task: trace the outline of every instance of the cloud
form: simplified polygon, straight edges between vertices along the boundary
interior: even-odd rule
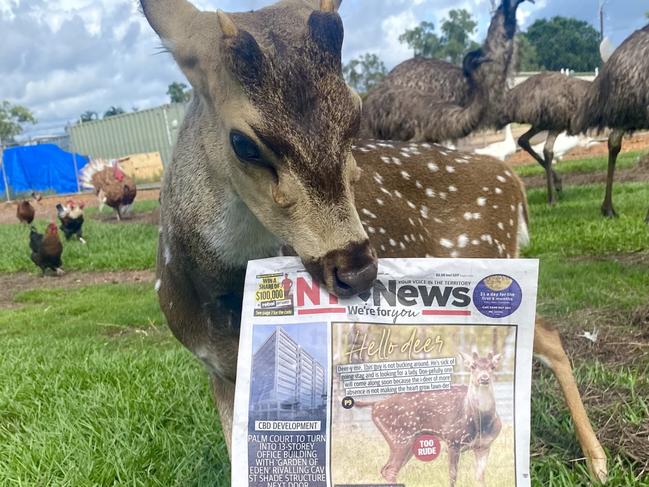
[[[0,30],[3,42],[0,52],[0,91],[2,98],[31,107],[39,120],[37,132],[61,132],[66,123],[76,120],[82,111],[91,110],[102,113],[112,104],[128,110],[135,106],[142,109],[165,103],[167,86],[174,81],[184,81],[184,77],[169,56],[156,54],[160,43],[138,10],[136,0],[0,0]],[[344,0],[341,12],[345,26],[344,60],[349,60],[366,52],[374,52],[381,57],[389,68],[411,56],[411,52],[397,40],[402,32],[424,20],[432,21],[439,33],[439,24],[451,8],[467,8],[480,24],[475,39],[480,41],[484,38],[490,17],[491,0]],[[555,15],[575,16],[598,26],[596,6],[594,0],[577,0],[570,2],[537,0],[535,5],[525,2],[519,10],[519,24],[525,28],[537,18]],[[607,33],[616,45],[643,23],[646,6],[636,0],[617,0],[606,12]],[[194,0],[201,9],[236,11],[258,9],[269,4],[272,0]]]

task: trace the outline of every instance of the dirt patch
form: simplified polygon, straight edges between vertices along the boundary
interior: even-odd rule
[[[591,184],[602,184],[606,183],[607,173],[607,167],[603,163],[601,171],[589,173],[571,173],[561,174],[559,166],[559,172],[561,175],[564,186],[577,186]],[[649,163],[645,163],[641,161],[634,167],[627,169],[616,171],[615,178],[615,182],[645,182],[649,181]],[[544,174],[539,175],[522,177],[523,182],[527,188],[546,188],[546,178]]]
[[[138,271],[94,272],[71,272],[59,277],[42,277],[35,273],[20,273],[0,274],[0,308],[15,306],[14,298],[19,293],[35,289],[61,288],[67,289],[100,284],[118,284],[144,282],[153,282],[155,278],[154,271],[150,270]]]
[[[160,208],[155,208],[154,210],[146,212],[134,212],[124,217],[119,222],[114,211],[109,212],[98,212],[93,215],[92,218],[103,223],[116,224],[127,224],[131,223],[159,225],[160,219]]]
[[[32,203],[36,211],[36,218],[49,219],[56,218],[56,204],[65,202],[71,199],[85,203],[87,208],[94,208],[98,207],[98,202],[94,193],[87,192],[85,193],[70,195],[60,195],[44,196],[40,201]],[[0,224],[17,223],[16,212],[16,202],[5,202],[0,205]],[[159,200],[160,189],[138,189],[136,201],[153,200]],[[112,216],[115,213],[111,211]]]
[[[606,140],[587,148],[582,147],[573,149],[564,156],[562,160],[572,160],[586,158],[608,156],[608,146]],[[649,149],[649,133],[644,132],[633,134],[635,135],[625,137],[622,144],[622,149],[621,153],[624,153]],[[507,159],[508,163],[515,166],[525,164],[534,163],[535,161],[527,152],[519,150]],[[543,139],[533,140],[533,143],[541,142]],[[596,136],[598,140],[604,137]]]

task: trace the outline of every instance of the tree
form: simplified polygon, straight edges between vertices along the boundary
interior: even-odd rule
[[[120,107],[114,106],[112,106],[104,113],[103,118],[107,118],[125,113],[124,109]]]
[[[0,103],[0,142],[4,143],[13,142],[15,137],[23,132],[23,124],[34,124],[38,122],[30,110],[24,106],[12,104],[5,100]]]
[[[191,91],[185,83],[173,82],[168,87],[167,94],[170,97],[171,103],[185,103],[189,101],[191,97]]]
[[[343,72],[347,83],[355,89],[361,96],[365,96],[377,84],[384,78],[387,72],[385,65],[376,54],[366,53],[358,58],[352,60],[343,67]]]
[[[540,70],[540,67],[538,59],[538,54],[535,47],[530,42],[525,34],[519,34],[516,36],[517,48],[517,71],[536,71]]]
[[[407,30],[399,37],[399,41],[408,45],[414,52],[415,56],[442,59],[459,65],[467,52],[480,46],[469,37],[475,32],[477,25],[468,11],[464,9],[449,10],[449,17],[443,20],[441,24],[442,37],[436,35],[433,23],[424,21],[414,28]]]
[[[414,55],[422,57],[431,58],[441,57],[442,48],[440,38],[434,33],[434,24],[430,22],[424,21],[413,29],[406,30],[403,34],[398,37],[399,41],[408,45],[414,51]]]
[[[80,117],[80,122],[83,123],[92,121],[100,119],[96,111],[87,111],[83,112]]]
[[[443,34],[441,41],[443,49],[445,59],[455,64],[460,64],[466,52],[478,48],[478,44],[470,39],[470,35],[475,32],[477,25],[468,11],[464,9],[454,9],[449,12],[449,18],[444,20],[441,27]]]
[[[530,26],[525,36],[536,51],[540,66],[549,70],[558,70],[565,68],[580,71],[592,71],[600,65],[599,45],[600,37],[596,29],[586,22],[571,18],[557,16],[549,20],[545,19],[538,19]]]

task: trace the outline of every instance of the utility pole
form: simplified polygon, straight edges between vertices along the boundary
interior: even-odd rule
[[[2,173],[5,191],[5,196],[7,201],[10,201],[10,198],[8,182],[3,158],[4,154],[4,149],[2,140],[0,137],[0,166],[2,170]]]
[[[600,30],[600,40],[601,42],[604,38],[604,8],[608,0],[599,0],[599,8]]]

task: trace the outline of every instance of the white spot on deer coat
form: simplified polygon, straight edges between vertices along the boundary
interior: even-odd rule
[[[364,208],[360,211],[364,214],[374,219],[378,218],[377,217],[376,214],[373,213],[369,210],[365,208]]]
[[[479,207],[480,206],[485,206],[486,204],[486,198],[484,197],[478,197],[476,201]]]
[[[451,185],[448,187],[448,191],[451,192],[457,192],[458,190],[456,186],[452,185]]]
[[[404,180],[410,180],[411,176],[410,175],[407,171],[401,171],[400,173]]]
[[[504,224],[502,222],[498,222],[497,225],[500,230],[504,230]]]
[[[439,166],[436,164],[432,162],[429,162],[427,166],[431,172],[436,172],[439,170]]]
[[[454,246],[453,242],[445,238],[441,238],[443,239],[440,239],[440,245],[441,245],[446,248],[452,249]]]
[[[466,234],[462,234],[457,237],[458,244],[456,245],[460,248],[465,248],[467,245],[469,241],[469,239],[467,235]]]
[[[503,192],[503,190],[501,188],[497,187],[495,189],[495,193],[498,194],[502,194]]]
[[[389,239],[389,243],[392,247],[396,247],[397,244],[395,240],[393,239]]]
[[[506,180],[503,176],[498,175],[497,174],[496,179],[499,181],[503,183],[507,181]]]
[[[382,199],[378,198],[376,198],[376,203],[381,206],[383,206],[384,205],[384,201]]]
[[[455,167],[453,166],[447,165],[445,168],[448,173],[454,173],[455,171]]]
[[[156,293],[159,292],[159,291],[161,287],[161,279],[157,279],[155,283],[154,288]]]
[[[427,197],[431,198],[435,196],[435,191],[431,188],[426,188],[425,193]]]
[[[164,259],[165,265],[169,265],[170,264],[172,260],[172,256],[171,251],[168,245],[165,245],[164,250]]]

